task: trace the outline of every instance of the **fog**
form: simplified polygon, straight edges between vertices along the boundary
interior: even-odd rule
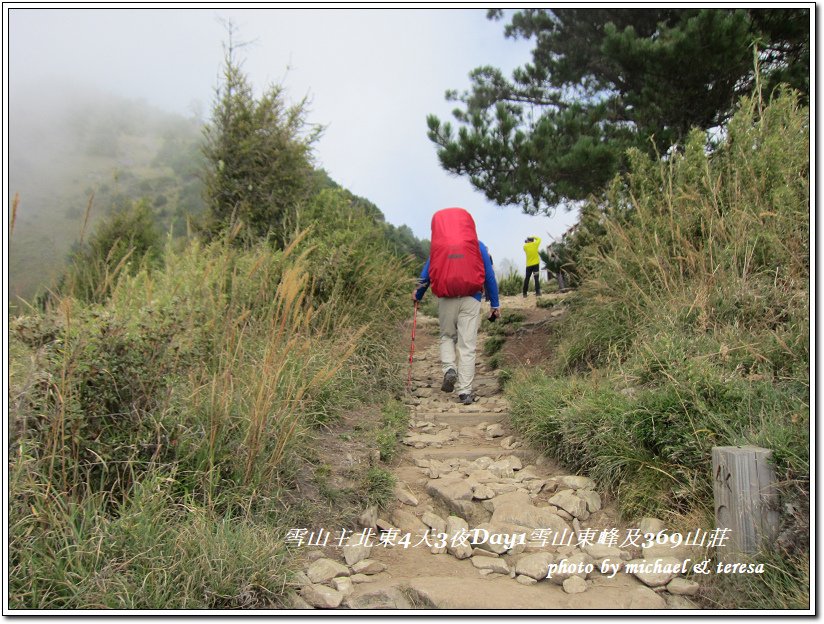
[[[489,202],[463,178],[452,177],[440,168],[433,144],[426,138],[426,117],[430,112],[450,121],[453,105],[444,99],[446,89],[466,90],[469,72],[480,65],[493,65],[507,72],[530,61],[531,42],[504,39],[503,22],[486,20],[485,9],[306,9],[193,8],[189,9],[8,8],[8,94],[9,160],[7,200],[17,191],[21,196],[19,224],[49,218],[55,209],[44,199],[49,181],[59,179],[63,164],[68,176],[78,176],[72,156],[77,129],[64,123],[77,108],[94,109],[95,102],[111,97],[123,98],[117,123],[127,123],[128,100],[140,101],[162,113],[208,119],[227,41],[226,21],[235,25],[243,69],[258,93],[274,83],[284,84],[290,102],[309,96],[309,121],[327,126],[315,152],[316,164],[343,186],[375,203],[392,223],[409,225],[417,237],[428,238],[431,213],[444,206],[465,206],[475,217],[480,238],[489,246],[498,265],[508,258],[518,268],[523,266],[522,240],[528,235],[559,236],[575,221],[576,215],[562,212],[552,218],[524,216],[517,207],[499,208]],[[128,150],[118,156],[128,165]]]

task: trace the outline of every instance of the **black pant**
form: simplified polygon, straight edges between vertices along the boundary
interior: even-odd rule
[[[534,275],[534,278],[536,295],[541,295],[540,286],[540,278],[539,265],[535,264],[526,267],[526,275],[523,284],[523,295],[526,296],[528,290],[530,277]]]

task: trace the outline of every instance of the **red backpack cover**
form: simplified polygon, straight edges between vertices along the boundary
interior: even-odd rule
[[[483,260],[481,255],[474,221],[471,215],[462,208],[454,207],[437,211],[432,218],[429,275],[433,293],[439,297],[454,297],[473,296],[483,289],[485,273]]]

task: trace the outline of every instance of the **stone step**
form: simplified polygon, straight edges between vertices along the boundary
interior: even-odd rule
[[[456,409],[454,404],[445,404],[441,406],[427,402],[424,404],[415,404],[409,405],[410,410],[409,412],[411,419],[420,419],[419,415],[435,416],[439,415],[466,416],[470,416],[475,418],[477,423],[481,422],[487,417],[491,418],[495,416],[506,415],[510,412],[508,408],[493,405],[483,406],[478,405],[462,407]]]
[[[474,578],[434,577],[409,579],[403,591],[414,604],[433,609],[482,609],[486,610],[515,609],[559,609],[570,608],[568,595],[559,586],[544,582],[528,587],[514,582],[508,576],[496,579],[484,578]]]
[[[429,393],[418,390],[418,394],[414,394],[409,398],[416,399],[423,399],[424,404],[429,403],[458,408],[461,404],[457,394],[447,394],[436,390]],[[480,399],[485,399],[489,402],[495,402],[495,406],[503,406],[508,405],[508,401],[497,392],[482,388],[474,390],[474,394]]]
[[[482,446],[472,445],[470,449],[461,445],[438,448],[430,447],[419,449],[409,448],[409,456],[413,458],[444,460],[454,458],[465,459],[472,461],[486,455],[494,460],[500,457],[514,455],[530,463],[534,461],[539,455],[535,450],[522,448],[518,448],[511,450],[504,449],[500,446]]]
[[[456,401],[450,402],[442,402],[426,400],[414,406],[410,414],[413,418],[417,414],[437,415],[442,414],[456,416],[468,416],[476,418],[479,423],[486,417],[500,416],[501,414],[506,415],[510,412],[510,405],[495,401],[486,401],[478,402],[468,405],[461,404]]]
[[[485,422],[488,424],[493,422],[506,424],[510,420],[508,412],[459,413],[449,412],[426,411],[428,412],[410,412],[410,421],[426,421],[430,422],[434,421],[446,423],[455,428],[454,424],[461,427],[478,425]]]
[[[431,362],[432,367],[424,370],[413,368],[412,381],[417,381],[434,384],[436,381],[439,385],[443,379],[443,372],[441,371],[439,362]],[[473,382],[478,383],[484,382],[490,384],[498,382],[498,378],[497,371],[493,369],[485,369],[476,371]]]
[[[506,412],[494,413],[476,413],[467,414],[444,412],[416,412],[410,416],[411,420],[421,421],[438,422],[447,423],[452,429],[470,426],[474,426],[484,422],[490,423],[489,424],[508,421],[508,415]]]
[[[434,399],[438,398],[449,401],[450,400],[457,401],[458,396],[458,392],[449,393],[443,392],[440,388],[440,384],[429,386],[422,384],[417,387],[413,388],[409,396],[416,396],[416,393],[421,394],[425,394]],[[490,398],[504,399],[497,385],[485,384],[473,385],[473,393],[478,396]]]
[[[657,602],[664,603],[653,591],[632,579],[621,579],[592,586],[584,593],[568,594],[559,586],[545,580],[533,585],[525,586],[513,581],[507,576],[493,575],[485,578],[432,576],[410,579],[403,584],[403,592],[417,608],[442,609],[527,610],[582,609],[612,610],[619,609],[661,609]]]
[[[420,384],[428,385],[428,387],[439,387],[443,380],[443,374],[439,371],[432,370],[430,371],[413,371],[412,379],[413,387],[420,387]],[[478,373],[477,372],[473,380],[473,385],[489,385],[493,386],[498,384],[499,380],[497,374],[493,371],[488,372]]]

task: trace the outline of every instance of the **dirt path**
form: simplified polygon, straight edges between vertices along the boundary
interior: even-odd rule
[[[362,522],[372,547],[356,545],[364,536],[355,534],[343,550],[342,568],[332,568],[325,557],[312,563],[307,572],[314,584],[303,588],[302,595],[310,604],[329,608],[534,610],[561,609],[644,609],[695,608],[683,595],[698,588],[678,575],[647,575],[643,583],[638,575],[617,571],[628,561],[653,554],[631,544],[622,546],[624,527],[616,544],[609,531],[620,526],[613,509],[602,505],[597,485],[586,477],[570,475],[522,443],[509,424],[509,405],[501,393],[495,371],[490,369],[482,348],[484,336],[480,335],[474,389],[481,399],[470,407],[459,404],[456,396],[442,392],[436,319],[419,316],[417,352],[413,366],[410,430],[403,442],[408,447],[392,470],[397,480],[397,506],[382,519],[366,514]],[[502,298],[504,311],[529,307],[532,322],[536,318],[535,299]],[[541,309],[540,318],[548,319],[559,313]]]

